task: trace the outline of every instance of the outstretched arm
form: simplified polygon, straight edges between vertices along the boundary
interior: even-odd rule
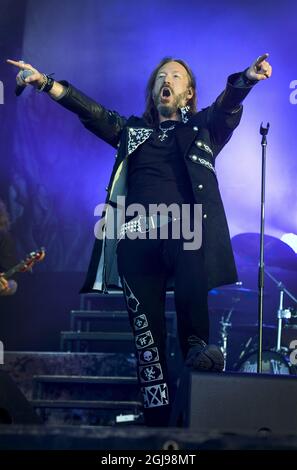
[[[266,59],[268,58],[268,54],[264,54],[256,59],[244,72],[231,75],[228,79],[227,85],[225,89],[219,96],[209,109],[208,114],[208,123],[211,133],[211,137],[214,144],[223,147],[230,138],[234,130],[239,124],[242,114],[242,102],[251,90],[253,86],[260,81],[270,78],[273,69]]]
[[[8,59],[7,62],[8,63],[15,66],[19,68],[20,70],[16,78],[17,83],[20,85],[27,85],[32,84],[35,88],[39,88],[43,85],[44,79],[44,75],[41,73],[31,65],[20,61],[16,61]],[[54,81],[53,85],[50,91],[48,92],[51,97],[55,99],[59,99],[65,92],[65,87],[58,82]],[[22,70],[29,70],[33,72],[33,74],[26,78],[25,81],[21,78],[21,74]]]
[[[101,105],[85,95],[65,81],[59,82],[53,80],[53,86],[47,93],[61,105],[65,108],[77,114],[82,123],[86,128],[109,144],[116,148],[120,138],[120,135],[126,123],[126,118],[114,111],[110,111]],[[31,65],[19,61],[7,60],[8,63],[18,67],[20,71],[15,79],[19,85],[32,85],[37,89],[43,86],[46,79],[46,75],[41,73]],[[30,76],[23,80],[20,74],[23,70],[29,70],[33,72]]]

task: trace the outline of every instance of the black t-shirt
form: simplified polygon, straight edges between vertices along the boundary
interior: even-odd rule
[[[128,172],[128,191],[126,205],[137,203],[141,204],[147,208],[149,203],[164,203],[168,205],[172,203],[181,204],[193,202],[194,199],[190,180],[183,157],[178,148],[175,135],[175,131],[177,127],[184,124],[177,121],[168,120],[161,123],[162,129],[168,129],[165,134],[157,127],[154,131],[144,144],[143,144],[129,157]]]

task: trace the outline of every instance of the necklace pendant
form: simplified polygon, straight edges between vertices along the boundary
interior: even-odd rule
[[[163,134],[158,136],[158,138],[161,139],[159,140],[163,142],[168,136],[167,136],[166,132],[163,132]]]
[[[162,143],[168,136],[167,132],[174,129],[175,128],[175,124],[173,125],[172,126],[165,129],[163,129],[159,124],[159,129],[161,130],[162,134],[163,135],[159,135],[158,137]]]

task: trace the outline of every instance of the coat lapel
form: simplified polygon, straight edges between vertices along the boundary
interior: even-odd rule
[[[126,156],[127,156],[134,152],[135,150],[149,138],[153,131],[153,129],[145,128],[136,128],[130,127],[129,126],[128,131],[127,149]]]

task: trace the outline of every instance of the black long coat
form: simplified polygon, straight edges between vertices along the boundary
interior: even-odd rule
[[[180,109],[183,125],[176,129],[177,142],[189,174],[196,203],[203,204],[203,241],[209,289],[238,281],[226,217],[219,190],[215,167],[216,158],[229,139],[240,121],[242,114],[242,101],[253,87],[244,81],[242,73],[237,73],[228,77],[226,88],[219,96],[212,105],[195,114],[190,114],[187,107]],[[142,118],[132,116],[127,119],[93,101],[67,82],[61,81],[67,88],[66,94],[58,101],[61,105],[77,114],[84,126],[96,135],[117,149],[116,159],[108,187],[107,204],[102,226],[106,229],[108,225],[109,212],[108,207],[115,207],[116,196],[128,194],[126,183],[128,160],[133,157],[133,152],[148,139],[153,131]],[[81,292],[104,291],[109,287],[120,286],[116,258],[116,240],[111,240],[105,237],[103,228],[103,240],[96,238],[85,282]]]

